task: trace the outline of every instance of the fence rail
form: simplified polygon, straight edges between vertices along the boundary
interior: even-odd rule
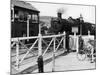
[[[62,42],[63,42],[63,47],[65,51],[65,44],[66,44],[65,40],[66,38],[65,37],[66,33],[65,32],[62,34],[54,35],[52,35],[48,36],[50,35],[44,36],[43,36],[40,34],[37,36],[26,37],[12,38],[11,39],[12,44],[11,45],[11,49],[14,45],[16,48],[16,62],[14,68],[16,68],[16,70],[19,70],[20,66],[19,68],[20,65],[29,53],[34,47],[36,44],[37,42],[38,44],[38,56],[42,56],[40,55],[44,56],[50,47],[50,46],[53,42],[53,48],[54,46],[53,51],[53,55],[55,55],[55,53],[58,49]],[[19,43],[20,44],[25,48],[27,49],[26,55],[25,53],[24,56],[20,58],[20,57],[19,53],[20,55],[19,50],[20,52],[19,45],[20,47]],[[30,39],[36,39],[35,42],[33,42],[31,46],[29,48],[21,41],[24,40],[29,40]],[[44,51],[43,53],[42,50],[42,45],[44,42],[46,46],[47,46],[45,50]],[[49,45],[45,40],[42,40],[46,38],[51,38],[50,43],[49,41]],[[57,37],[61,37],[61,39],[59,42],[57,38]],[[59,43],[56,48],[56,43],[55,42],[56,41]]]
[[[11,48],[14,47],[15,47],[16,51],[16,53],[15,58],[16,56],[15,66],[13,65],[14,68],[16,68],[16,70],[19,70],[20,66],[20,65],[24,60],[30,52],[30,51],[34,50],[35,45],[37,44],[37,45],[38,51],[37,49],[38,53],[37,51],[38,55],[37,53],[37,58],[40,56],[44,56],[46,54],[50,47],[51,45],[53,47],[52,56],[53,54],[52,58],[53,56],[52,60],[53,60],[52,70],[54,70],[55,63],[54,56],[55,58],[55,53],[59,48],[62,44],[64,46],[62,47],[65,51],[66,49],[65,45],[66,47],[66,33],[65,32],[62,34],[54,35],[52,35],[48,36],[50,35],[44,36],[43,37],[40,33],[38,36],[24,37],[15,38],[11,38]],[[77,50],[78,53],[79,43],[79,38],[78,40],[79,36],[77,36],[69,35],[69,46],[71,50]],[[26,44],[23,43],[23,40],[29,40],[30,39],[34,39],[36,40],[32,43],[31,43],[30,47],[27,47]],[[20,57],[21,53],[20,55],[20,48],[21,44],[26,50],[26,51],[24,55],[22,56],[24,57]],[[91,39],[89,38],[94,39],[94,36],[89,36],[91,35],[87,36],[82,36],[83,40],[84,38],[86,42],[88,40]],[[42,51],[43,47],[43,44],[45,44],[46,48],[43,50]],[[49,41],[47,40],[44,39],[49,39]],[[59,37],[61,38],[58,38]]]

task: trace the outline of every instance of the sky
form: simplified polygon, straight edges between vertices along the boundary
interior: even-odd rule
[[[95,23],[95,7],[93,6],[88,6],[78,5],[64,4],[59,4],[45,3],[41,2],[43,3],[31,2],[33,1],[29,2],[30,3],[36,8],[40,11],[40,16],[52,16],[57,17],[57,10],[61,8],[63,8],[65,12],[63,13],[62,17],[67,19],[70,15],[71,16],[74,18],[78,18],[80,15],[81,13],[83,17],[83,19],[86,23],[87,22]],[[26,1],[28,0],[24,0]]]

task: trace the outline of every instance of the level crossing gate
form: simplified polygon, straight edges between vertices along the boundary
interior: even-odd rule
[[[52,71],[54,71],[55,67],[55,54],[61,45],[61,47],[62,47],[65,52],[66,50],[66,34],[65,32],[62,34],[54,35],[50,35],[42,36],[40,33],[38,36],[28,37],[11,38],[11,46],[12,50],[14,47],[16,52],[15,53],[15,60],[14,58],[15,62],[15,63],[11,65],[11,66],[17,70],[19,70],[22,62],[25,60],[29,53],[33,53],[31,52],[35,50],[34,48],[38,47],[37,48],[36,52],[37,50],[37,54],[36,56],[37,58],[42,55],[43,56],[48,52],[46,51],[50,51],[51,49],[52,53],[52,61],[53,59],[52,63],[53,63],[52,67]],[[77,36],[69,35],[69,48],[72,50],[76,50],[78,53],[79,43],[78,45],[79,39],[78,40],[79,36]],[[31,39],[35,39],[35,41],[30,45],[32,46],[28,47],[27,46],[24,42],[23,44],[23,40],[28,40]],[[20,53],[21,51],[21,46],[22,46],[26,49],[24,54],[22,57]],[[94,37],[92,36],[83,36],[83,38],[88,40],[90,38],[94,39]]]
[[[37,50],[38,48],[37,53],[37,58],[42,55],[43,56],[44,56],[50,48],[52,51],[52,56],[53,64],[52,69],[54,72],[55,60],[54,62],[55,58],[55,54],[59,48],[61,46],[65,52],[66,48],[65,45],[66,47],[66,41],[65,43],[66,39],[66,34],[64,31],[64,33],[56,35],[50,35],[42,36],[40,33],[38,36],[28,37],[23,37],[15,38],[11,38],[11,49],[14,48],[15,48],[15,52],[16,50],[15,55],[15,60],[14,58],[15,62],[13,65],[11,65],[14,69],[19,70],[21,65],[20,65],[26,58],[31,51],[34,51],[34,47],[35,49],[37,45]],[[27,45],[23,43],[23,40],[29,40],[30,39],[35,39],[35,40],[31,45],[30,47],[27,47]],[[26,50],[24,54],[23,55],[22,57],[20,53],[21,52],[20,49],[22,45]],[[43,51],[43,45],[47,46],[46,47]],[[49,39],[49,42],[46,42],[48,41],[44,39]]]

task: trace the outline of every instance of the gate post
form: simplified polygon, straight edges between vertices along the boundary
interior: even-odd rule
[[[17,38],[16,45],[16,65],[18,71],[19,65],[19,42]]]
[[[56,71],[55,70],[55,50],[56,52],[55,45],[55,38],[54,36],[54,41],[53,45],[54,45],[53,49],[53,53],[52,62],[52,72]]]
[[[39,73],[43,73],[44,71],[44,66],[42,53],[42,38],[41,34],[37,35],[39,36],[38,45],[38,57],[37,61],[38,65],[38,71]]]
[[[41,34],[37,35],[39,36],[38,45],[38,51],[39,49],[38,54],[39,56],[42,55],[42,38]]]
[[[92,46],[91,55],[91,63],[95,62],[94,61],[94,55],[93,51],[94,53],[94,48]]]
[[[63,46],[63,47],[66,53],[66,34],[64,30],[63,34],[64,34]]]

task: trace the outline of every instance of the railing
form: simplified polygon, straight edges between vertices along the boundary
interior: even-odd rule
[[[33,49],[38,42],[38,48],[37,46],[38,50],[38,56],[42,56],[40,55],[44,56],[50,47],[50,46],[53,42],[53,56],[55,56],[55,52],[57,51],[63,41],[63,47],[65,51],[65,47],[66,43],[65,41],[66,37],[65,35],[66,35],[65,31],[63,34],[53,35],[48,36],[50,35],[47,36],[43,36],[40,34],[37,36],[26,37],[12,38],[11,41],[12,42],[11,47],[12,49],[15,45],[16,51],[16,63],[14,64],[14,68],[17,70],[19,70],[20,65],[28,54],[29,54],[30,51],[33,50]],[[29,47],[25,46],[27,45],[23,43],[22,40],[29,40],[30,39],[36,39],[34,43],[31,43],[33,44]],[[20,47],[21,44],[25,49],[27,49],[26,55],[25,53],[24,56],[20,58],[19,52],[20,50],[19,46]],[[51,38],[51,42],[50,40],[49,45],[44,39],[46,38]],[[43,43],[47,46],[45,50],[43,52],[42,48],[42,45]],[[60,41],[56,38],[61,37]],[[53,61],[53,65],[54,66],[54,63]],[[58,43],[59,44],[56,43],[57,41]],[[55,68],[53,67],[53,69]]]

